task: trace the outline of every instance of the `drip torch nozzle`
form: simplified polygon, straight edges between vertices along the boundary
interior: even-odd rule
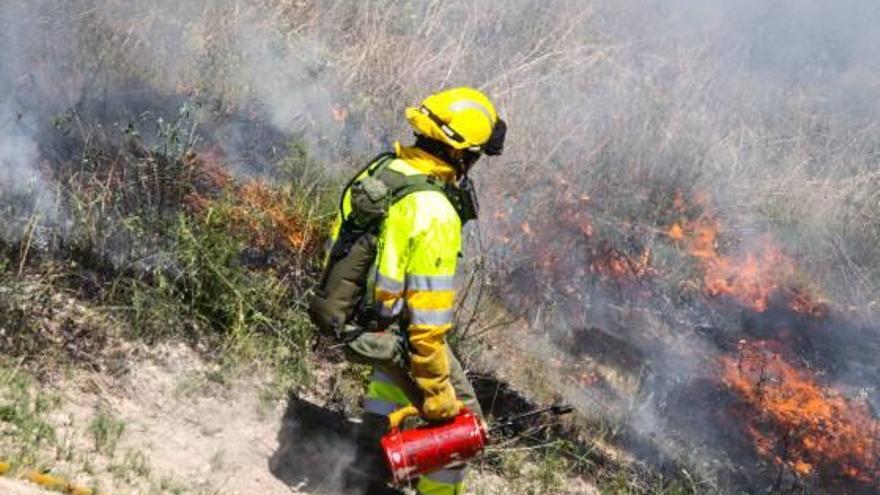
[[[510,429],[518,425],[527,419],[543,414],[548,413],[554,416],[558,416],[570,413],[574,411],[573,406],[561,405],[554,405],[548,407],[536,409],[522,414],[512,416],[501,420],[491,427],[490,432],[494,431]]]
[[[562,405],[556,405],[552,406],[550,412],[554,415],[562,415],[571,413],[575,410],[572,406]]]

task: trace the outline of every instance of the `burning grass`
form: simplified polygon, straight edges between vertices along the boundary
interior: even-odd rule
[[[769,237],[764,237],[759,240],[756,248],[740,256],[726,256],[719,253],[718,240],[722,227],[720,221],[708,212],[692,220],[687,219],[675,223],[668,228],[667,233],[670,239],[683,245],[687,252],[697,260],[703,273],[702,283],[704,292],[711,297],[725,295],[756,311],[762,312],[766,310],[771,296],[779,287],[780,283],[790,278],[794,271],[793,265]],[[677,196],[676,204],[682,201]]]
[[[242,182],[236,181],[220,167],[207,165],[207,161],[194,155],[189,160],[210,173],[210,181],[214,184],[213,191],[206,193],[193,192],[184,199],[190,211],[199,216],[206,216],[219,207],[225,207],[231,232],[244,238],[248,246],[265,252],[282,253],[302,259],[315,253],[323,237],[322,224],[308,216],[298,203],[295,192],[283,187],[274,187],[259,179],[252,179]]]
[[[661,419],[686,438],[700,438],[707,423],[712,431],[705,439],[720,444],[704,453],[725,466],[716,484],[732,491],[747,486],[757,489],[773,486],[773,475],[758,458],[769,460],[804,487],[874,487],[877,483],[878,424],[866,403],[847,399],[843,393],[821,384],[821,376],[850,388],[866,385],[872,373],[861,368],[874,356],[842,350],[841,344],[862,332],[840,312],[831,313],[832,308],[797,257],[768,233],[744,238],[726,225],[705,194],[676,195],[655,193],[654,224],[639,222],[627,215],[613,216],[590,202],[570,201],[564,193],[555,199],[558,210],[547,223],[527,222],[515,216],[496,215],[497,221],[507,224],[507,249],[535,252],[532,279],[551,282],[554,319],[564,321],[567,338],[557,338],[558,347],[566,350],[574,364],[563,368],[591,399],[602,396],[603,383],[587,374],[576,377],[579,362],[595,362],[612,369],[642,369],[650,378],[620,391],[625,395],[642,393],[651,379],[663,384],[650,388],[664,402],[688,389],[697,403],[733,400],[736,409],[721,407],[716,417],[695,412],[684,425],[672,417]],[[720,360],[722,379],[654,364],[704,358],[711,361]],[[606,331],[608,346],[571,329],[592,327],[598,323]],[[689,334],[687,327],[700,318],[713,322],[710,333]],[[774,343],[742,344],[741,355],[731,355],[738,340],[774,339]],[[850,375],[841,358],[850,355],[863,376]],[[751,471],[744,478],[723,478],[744,468]],[[630,347],[638,352],[630,359],[616,351]],[[865,349],[871,349],[869,334],[863,334]],[[519,236],[508,234],[521,225]],[[525,286],[521,281],[513,280],[515,288]]]
[[[697,194],[692,202],[698,207],[699,214],[694,218],[683,218],[667,228],[666,233],[669,239],[680,246],[696,260],[702,273],[702,291],[710,298],[727,297],[756,312],[763,312],[767,310],[772,299],[781,294],[788,300],[789,307],[796,312],[819,318],[827,314],[827,305],[798,284],[798,279],[801,274],[795,263],[782,249],[770,235],[763,235],[751,242],[743,252],[735,255],[726,255],[719,250],[719,239],[725,228],[719,218],[713,214],[706,195]],[[672,203],[679,214],[684,215],[687,209],[685,200],[678,193]]]
[[[772,343],[763,341],[748,342],[742,341],[739,347],[739,356],[724,356],[720,363],[724,383],[743,399],[735,414],[743,419],[743,427],[759,454],[803,477],[818,475],[826,485],[843,479],[880,487],[880,421],[873,417],[865,402],[850,400],[832,387],[821,385],[817,376],[809,370],[797,366],[783,355]]]
[[[57,160],[50,163],[61,205],[70,222],[39,225],[33,240],[24,238],[30,250],[13,243],[0,243],[2,275],[27,274],[36,278],[59,271],[67,275],[54,282],[91,303],[107,307],[109,317],[125,321],[123,337],[152,341],[174,336],[197,342],[232,369],[253,362],[278,370],[279,384],[301,383],[308,377],[308,352],[311,333],[304,311],[304,298],[316,272],[314,255],[321,241],[328,207],[316,191],[320,184],[305,178],[310,162],[300,150],[275,163],[275,181],[235,178],[229,170],[228,162],[235,159],[210,139],[215,134],[206,129],[203,144],[181,143],[178,138],[196,127],[185,107],[175,120],[165,120],[156,142],[143,139],[135,129],[92,123],[76,113],[69,121],[82,124],[71,130],[60,123],[58,139],[47,140],[46,147]],[[31,304],[9,318],[0,318],[0,325],[26,329],[43,324],[39,306]],[[235,117],[240,134],[262,133],[262,124]],[[65,327],[45,338],[67,343],[69,331]],[[82,340],[74,333],[77,349],[84,348]],[[273,156],[260,156],[267,164]]]

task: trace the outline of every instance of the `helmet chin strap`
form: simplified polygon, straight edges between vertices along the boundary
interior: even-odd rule
[[[480,153],[468,150],[463,150],[459,153],[444,143],[416,134],[416,141],[415,146],[443,161],[453,166],[456,172],[457,184],[452,184],[447,187],[447,196],[453,204],[463,224],[477,218],[479,208],[476,193],[472,182],[467,176],[468,171],[480,157]]]
[[[443,161],[453,166],[459,179],[466,176],[469,170],[479,157],[479,153],[466,150],[460,154],[455,153],[453,148],[437,140],[432,139],[422,135],[416,134],[416,139],[415,146]]]

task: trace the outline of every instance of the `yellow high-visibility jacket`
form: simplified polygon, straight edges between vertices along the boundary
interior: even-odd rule
[[[410,349],[411,375],[427,397],[445,396],[455,398],[450,381],[445,335],[452,326],[455,299],[454,278],[461,245],[462,224],[457,212],[444,194],[438,191],[429,190],[411,193],[391,206],[379,234],[375,275],[372,291],[373,299],[382,321],[405,320]],[[431,175],[446,181],[455,181],[455,171],[451,166],[418,148],[397,145],[395,149],[397,157],[387,166],[393,170],[408,175],[420,174]],[[346,190],[341,211],[332,232],[332,238],[336,238],[343,217],[351,212],[350,195]]]

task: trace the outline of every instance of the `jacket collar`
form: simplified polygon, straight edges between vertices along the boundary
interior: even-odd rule
[[[454,167],[421,149],[413,146],[402,146],[398,141],[394,145],[396,156],[405,161],[419,172],[437,177],[449,183],[453,183],[456,179],[456,173]]]

